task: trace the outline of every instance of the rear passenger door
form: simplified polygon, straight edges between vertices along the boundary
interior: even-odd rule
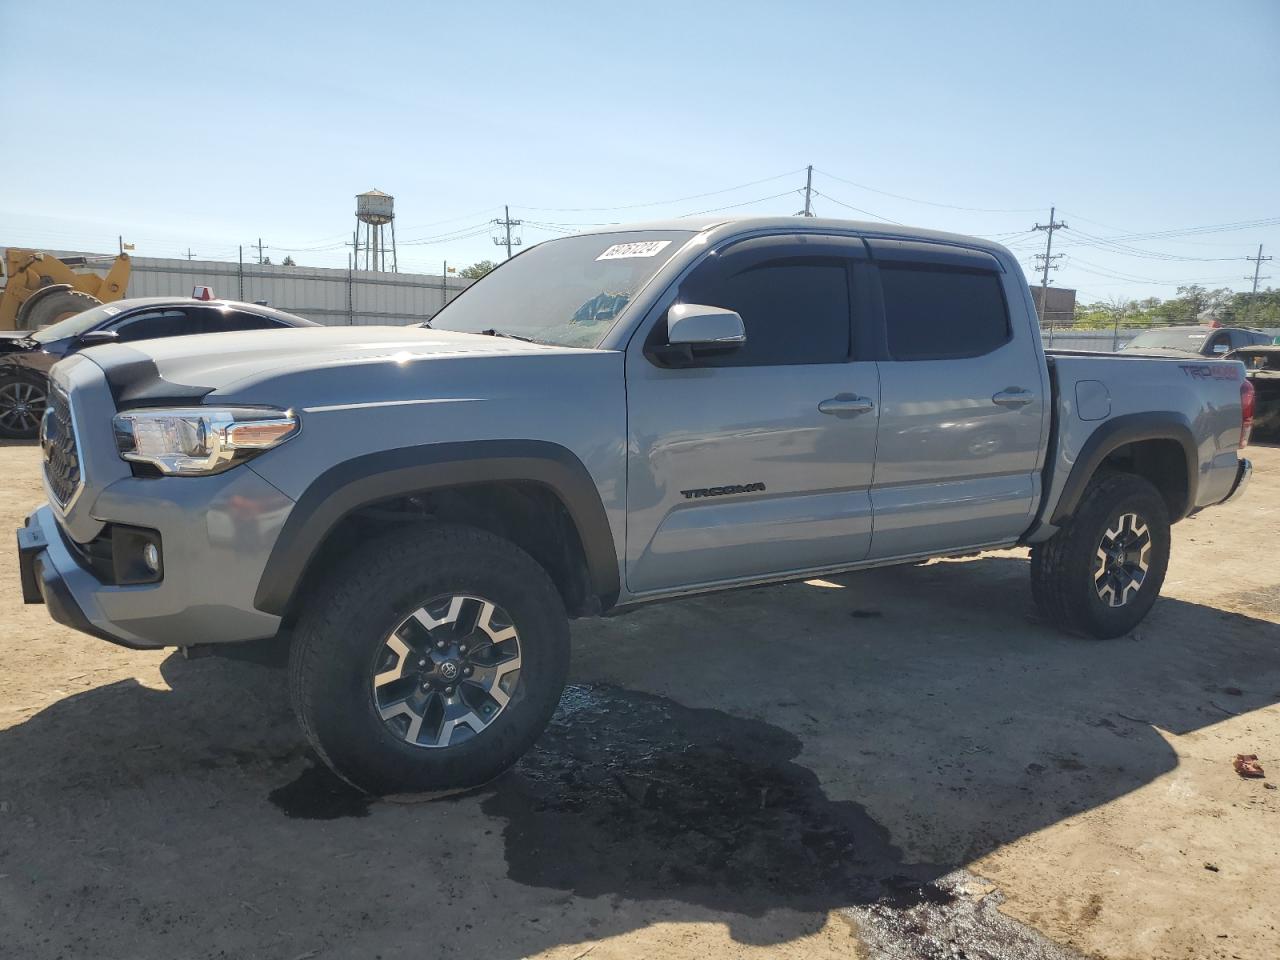
[[[997,259],[983,252],[949,245],[872,239],[869,243],[878,268],[884,320],[881,369],[881,406],[874,485],[870,493],[876,522],[870,558],[896,557],[1015,540],[1030,525],[1039,479],[1040,454],[1046,410],[1039,343],[1031,328],[1013,328],[1008,304],[1019,295]]]

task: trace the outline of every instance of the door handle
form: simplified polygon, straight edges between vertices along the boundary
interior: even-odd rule
[[[1020,407],[1030,403],[1035,399],[1035,395],[1022,388],[1010,387],[993,395],[992,402],[998,405],[1006,407]]]
[[[843,393],[822,401],[818,405],[819,412],[843,418],[849,418],[869,412],[875,408],[872,400],[868,398],[851,394]]]

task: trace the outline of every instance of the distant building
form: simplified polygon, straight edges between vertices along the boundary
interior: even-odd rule
[[[1042,326],[1066,326],[1073,323],[1076,303],[1076,290],[1052,286],[1045,289],[1033,283],[1031,291]]]
[[[212,287],[214,297],[264,303],[327,325],[405,325],[428,320],[473,282],[451,274],[447,279],[438,275],[215,261],[132,256],[132,270],[126,296],[188,296],[196,285]],[[47,251],[56,256],[90,256],[99,260],[89,268],[103,274],[113,257],[64,251]]]

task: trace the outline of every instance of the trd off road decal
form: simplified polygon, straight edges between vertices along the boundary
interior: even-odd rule
[[[695,499],[765,491],[766,487],[761,481],[753,483],[684,490],[680,491],[685,499]]]
[[[1182,371],[1189,377],[1200,380],[1209,379],[1230,380],[1234,381],[1240,379],[1240,372],[1238,367],[1227,367],[1218,365],[1180,364]]]

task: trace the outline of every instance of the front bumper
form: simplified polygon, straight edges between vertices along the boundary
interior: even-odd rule
[[[253,599],[272,546],[294,503],[252,471],[242,468],[209,478],[125,479],[112,484],[93,498],[93,515],[102,522],[155,528],[163,545],[163,579],[153,583],[122,585],[102,580],[66,527],[48,504],[32,513],[18,532],[18,549],[24,601],[45,604],[53,620],[113,643],[140,649],[241,642],[275,636],[281,618],[254,608]]]
[[[51,618],[57,622],[108,641],[134,647],[142,646],[133,638],[107,632],[86,615],[50,553],[50,549],[63,551],[68,561],[74,564],[69,552],[57,535],[51,543],[37,512],[28,517],[25,526],[17,531],[20,577],[24,603],[31,604],[44,603],[47,607]]]
[[[1224,504],[1229,503],[1241,496],[1247,487],[1252,475],[1252,465],[1250,460],[1246,458],[1241,458],[1238,463],[1236,478],[1228,494],[1220,503]]]

